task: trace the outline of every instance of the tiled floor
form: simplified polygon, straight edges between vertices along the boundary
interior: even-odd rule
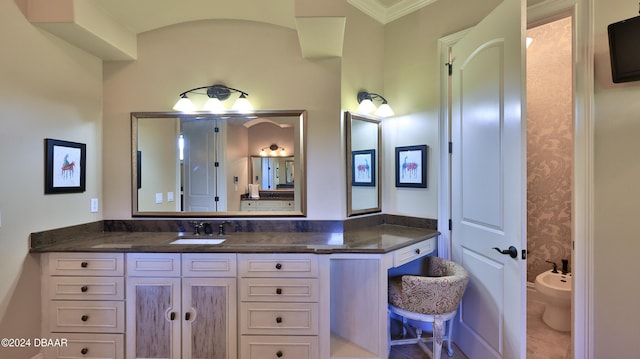
[[[573,356],[571,342],[571,334],[568,332],[560,332],[550,328],[542,320],[542,315],[544,308],[544,303],[534,300],[529,299],[527,311],[527,359],[571,359]],[[393,346],[389,358],[390,359],[417,359],[428,358],[425,353],[416,345]],[[468,359],[454,343],[454,354],[453,359]],[[445,344],[441,358],[449,358],[446,353]]]
[[[569,359],[573,358],[571,339],[571,333],[557,331],[547,326],[542,320],[545,303],[528,298],[527,315],[527,359]]]

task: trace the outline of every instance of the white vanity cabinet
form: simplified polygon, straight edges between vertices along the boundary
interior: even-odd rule
[[[175,253],[132,253],[127,255],[127,358],[194,358],[237,359],[236,292],[236,254],[208,253],[179,254]]]
[[[306,359],[317,359],[319,355],[318,343],[319,325],[319,294],[318,261],[317,256],[312,254],[239,254],[240,308],[239,316],[240,326],[240,358],[247,359],[287,358]]]
[[[241,200],[241,211],[264,211],[268,212],[275,211],[291,211],[295,210],[294,200],[253,200],[249,199],[247,200]]]
[[[107,358],[124,359],[125,310],[124,255],[119,253],[46,253],[42,255],[43,337],[63,340],[65,344],[42,349],[45,358]]]

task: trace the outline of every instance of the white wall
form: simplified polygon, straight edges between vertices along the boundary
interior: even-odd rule
[[[28,254],[29,234],[33,232],[101,220],[101,213],[90,213],[90,198],[101,198],[102,176],[101,128],[102,122],[102,64],[100,60],[61,41],[29,24],[18,7],[23,1],[1,1],[0,6],[0,42],[2,49],[0,60],[0,200],[1,225],[0,232],[0,337],[35,337],[40,331],[40,309],[39,268],[37,257]],[[44,195],[44,138],[51,138],[87,144],[86,193]],[[27,358],[35,354],[36,349],[12,349],[0,348],[0,358]]]
[[[640,288],[634,278],[640,271],[640,262],[637,255],[640,251],[640,244],[637,225],[640,199],[640,163],[638,156],[640,149],[640,82],[624,84],[613,84],[611,78],[607,34],[607,25],[638,15],[638,3],[620,0],[594,0],[595,70],[595,221],[594,260],[593,271],[595,283],[594,287],[595,318],[594,327],[595,351],[594,358],[621,358],[636,355],[640,350],[640,343],[637,336],[637,323],[640,319],[640,307],[637,299],[640,294]]]

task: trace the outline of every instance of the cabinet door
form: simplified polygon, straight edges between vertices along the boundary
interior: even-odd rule
[[[180,358],[180,278],[160,278],[128,277],[127,282],[127,358],[155,358],[159,359]]]
[[[182,300],[183,324],[183,358],[232,359],[237,358],[236,292],[236,278],[183,278]]]

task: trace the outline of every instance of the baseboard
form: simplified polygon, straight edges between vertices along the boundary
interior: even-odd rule
[[[44,357],[43,353],[38,353],[38,354],[30,358],[31,359],[44,359]]]

